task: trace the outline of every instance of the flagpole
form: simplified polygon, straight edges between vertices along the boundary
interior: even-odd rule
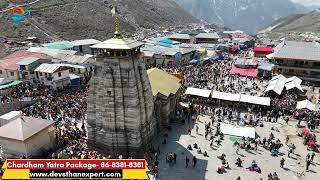
[[[114,18],[115,28],[114,37],[112,38],[116,38],[120,39],[122,38],[120,26],[119,18],[116,12],[117,2],[113,8],[112,7],[111,13]]]

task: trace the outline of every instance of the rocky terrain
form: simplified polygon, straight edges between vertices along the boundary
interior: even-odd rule
[[[294,15],[284,18],[282,18],[275,22],[270,25],[261,31],[260,32],[288,32],[302,32],[300,33],[306,32],[310,32],[319,33],[320,31],[320,10],[315,10],[311,12],[306,14],[302,14]]]
[[[293,15],[283,18],[280,19],[274,22],[262,30],[258,32],[257,36],[261,38],[261,37],[269,39],[275,39],[284,38],[292,40],[309,41],[320,41],[320,10],[315,10],[311,12],[306,14],[301,14]]]
[[[25,9],[31,9],[32,15],[27,17],[23,25],[16,26],[9,20],[10,12],[0,13],[0,33],[2,37],[21,39],[28,36],[33,35],[42,37],[49,41],[57,39],[68,39],[93,38],[103,40],[111,36],[114,30],[114,20],[111,15],[111,10],[115,3],[111,0],[42,0],[29,6],[25,6]],[[122,30],[130,33],[135,32],[138,28],[155,29],[187,23],[195,23],[200,22],[181,8],[174,2],[170,0],[122,0],[118,2],[117,9],[120,18]],[[3,8],[10,5],[2,2],[1,7]]]
[[[211,23],[219,23],[224,25],[233,29],[239,29],[245,31],[249,33],[254,33],[278,19],[292,14],[303,13],[309,10],[302,5],[293,3],[291,0],[174,0],[179,4],[187,10],[192,14],[197,17]]]

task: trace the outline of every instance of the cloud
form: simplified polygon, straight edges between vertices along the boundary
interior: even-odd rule
[[[320,5],[320,0],[290,0],[292,1],[296,3],[297,3],[307,6],[316,5]]]

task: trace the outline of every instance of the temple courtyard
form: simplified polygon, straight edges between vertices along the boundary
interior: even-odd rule
[[[160,135],[156,141],[160,147],[159,164],[159,170],[158,179],[173,180],[235,180],[240,176],[242,180],[253,180],[268,179],[268,174],[276,172],[281,180],[311,180],[320,178],[320,159],[317,154],[313,163],[311,164],[308,172],[306,172],[306,163],[305,159],[308,152],[307,147],[303,145],[303,141],[302,137],[297,136],[296,129],[296,121],[291,119],[288,126],[283,119],[275,123],[263,122],[264,127],[256,127],[256,137],[260,137],[260,141],[265,137],[269,137],[271,132],[274,134],[275,140],[279,138],[284,145],[280,150],[281,156],[271,156],[271,152],[259,145],[257,151],[252,151],[248,152],[244,149],[240,149],[238,154],[236,154],[236,148],[231,140],[229,135],[225,135],[223,140],[218,147],[215,142],[210,148],[209,134],[207,141],[204,136],[205,130],[205,123],[211,122],[210,116],[200,115],[199,120],[195,123],[199,126],[198,135],[196,132],[195,124],[191,122],[187,122],[183,125],[177,122],[172,126],[172,130],[167,132],[168,136]],[[221,160],[216,157],[223,153],[226,155],[226,159],[230,166],[230,169],[226,169],[226,173],[219,174],[215,171],[222,165]],[[288,144],[294,143],[296,147],[294,154],[290,154],[290,159],[287,155],[289,147],[285,145],[285,141],[287,134],[290,139]],[[177,157],[176,164],[173,165],[166,162],[166,155],[169,153],[176,153]],[[190,143],[191,147],[196,142],[203,152],[207,150],[208,157],[198,153],[196,148],[190,151],[186,148]],[[255,160],[257,164],[261,169],[261,173],[250,171],[246,168],[250,167],[253,160]],[[242,167],[238,167],[234,164],[239,156],[243,160]],[[194,155],[197,159],[197,163],[195,167],[192,166],[192,158]],[[280,159],[285,158],[284,168],[280,168]],[[186,155],[190,160],[188,168],[186,168]],[[193,128],[190,136],[187,131],[189,127]],[[165,138],[167,144],[161,144]],[[217,122],[213,127],[215,133]],[[157,179],[150,174],[151,179]],[[320,134],[317,131],[316,135]],[[300,173],[305,175],[298,175]],[[272,128],[276,130],[271,130]]]

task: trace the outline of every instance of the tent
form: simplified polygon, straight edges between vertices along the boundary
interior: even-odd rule
[[[220,129],[223,134],[235,136],[242,137],[244,136],[245,137],[255,138],[256,136],[255,132],[255,128],[249,127],[238,127],[228,124],[221,123],[221,125]]]
[[[201,62],[198,60],[194,59],[192,60],[188,63],[195,65],[199,64]]]
[[[211,96],[212,98],[216,99],[220,99],[220,92],[218,91],[212,91]]]
[[[289,90],[295,88],[296,88],[303,92],[303,90],[301,86],[302,80],[299,78],[295,76],[292,77],[286,80],[286,82],[285,86],[287,90]]]
[[[211,97],[215,99],[227,100],[228,101],[241,102],[255,104],[261,105],[270,106],[270,101],[271,101],[269,97],[260,97],[256,96],[244,95],[237,94],[227,93],[216,91],[212,91],[211,93]]]
[[[210,96],[211,92],[211,90],[207,90],[196,88],[192,88],[190,87],[186,90],[185,94],[190,95],[198,96],[202,97],[206,97],[208,98]]]
[[[240,95],[239,94],[235,94],[229,93],[220,92],[220,99],[230,101],[239,101],[240,99]]]
[[[240,98],[240,102],[244,102],[248,103],[261,105],[270,106],[270,101],[271,101],[269,97],[263,97],[253,96],[245,95],[241,95]]]
[[[21,82],[22,84],[22,81],[14,80],[15,81],[11,81],[11,82],[0,85],[0,90],[12,87],[20,84]]]
[[[266,90],[264,91],[266,92],[273,91],[279,95],[281,95],[282,92],[284,88],[286,80],[287,80],[283,75],[280,75],[273,77],[271,81],[270,81],[268,86]]]
[[[299,78],[295,76],[292,77],[287,79],[286,82],[286,83],[291,82],[295,82],[295,83],[300,85],[302,82],[303,81]]]
[[[297,84],[293,81],[290,82],[285,84],[286,89],[289,90],[295,88],[299,89],[302,93],[303,91],[303,90],[300,84]]]
[[[230,74],[240,74],[242,76],[253,77],[257,77],[258,71],[257,69],[246,69],[238,68],[234,66],[233,66],[231,70],[230,69]]]
[[[265,56],[269,59],[272,59],[274,55],[274,53],[272,53]]]
[[[318,109],[315,104],[314,104],[308,100],[305,100],[297,102],[297,106],[296,109],[308,109],[312,111],[316,111]]]

